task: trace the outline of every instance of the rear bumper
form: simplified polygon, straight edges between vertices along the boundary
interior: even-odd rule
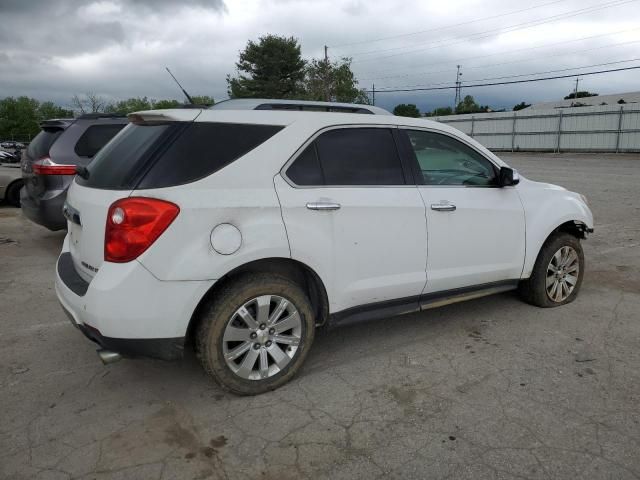
[[[166,360],[174,360],[182,357],[186,332],[197,305],[214,281],[191,281],[169,282],[157,280],[142,265],[135,261],[124,264],[104,263],[91,282],[86,282],[76,273],[70,253],[66,252],[67,239],[56,267],[55,291],[63,309],[74,325],[88,338],[107,350],[113,351],[127,357],[148,357]]]
[[[27,188],[23,188],[20,195],[21,207],[24,214],[28,219],[35,223],[54,231],[65,229],[67,227],[67,223],[62,211],[63,206],[66,199],[67,190],[57,191],[53,192],[53,196],[39,199],[33,199],[28,193]]]

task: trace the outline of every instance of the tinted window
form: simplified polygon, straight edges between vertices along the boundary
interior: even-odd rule
[[[126,125],[124,124],[114,124],[110,125],[94,125],[88,127],[79,139],[75,146],[75,153],[79,156],[92,157]]]
[[[171,124],[150,125],[138,124],[129,124],[116,135],[111,142],[98,152],[88,167],[89,178],[85,179],[77,176],[76,180],[79,184],[95,188],[114,189],[132,189],[135,185],[135,181],[154,148],[165,132],[169,129]]]
[[[426,185],[455,185],[478,186],[490,186],[496,184],[496,171],[492,163],[477,152],[460,141],[446,135],[431,132],[407,130],[408,136],[414,151],[418,166]]]
[[[279,126],[214,123],[193,123],[164,151],[140,184],[138,188],[155,188],[176,185],[191,182],[211,174],[217,171],[241,157],[261,144],[283,128]]]
[[[384,128],[349,128],[331,130],[320,135],[316,140],[318,154],[326,185],[400,185],[405,184],[404,176],[391,130]]]
[[[30,142],[27,152],[32,159],[36,159],[48,155],[51,146],[64,130],[61,129],[49,129],[43,130]]]
[[[307,186],[324,185],[324,180],[316,151],[315,142],[313,142],[303,151],[288,169],[286,173],[289,179],[298,185]]]

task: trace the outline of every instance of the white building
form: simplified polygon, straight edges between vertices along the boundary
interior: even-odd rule
[[[616,94],[600,95],[592,97],[584,97],[576,99],[563,100],[550,102],[542,102],[533,104],[526,110],[544,110],[564,108],[568,108],[572,106],[572,103],[579,103],[588,106],[597,106],[604,103],[607,105],[616,105],[618,101],[622,99],[626,104],[635,103],[640,103],[640,91],[635,92],[619,93]]]

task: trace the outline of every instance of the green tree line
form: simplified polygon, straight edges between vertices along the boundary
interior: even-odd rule
[[[36,99],[25,96],[0,98],[0,141],[11,140],[26,142],[30,141],[40,130],[39,123],[45,120],[55,118],[69,118],[86,113],[99,113],[127,114],[135,111],[157,109],[179,108],[183,103],[173,99],[156,100],[148,97],[135,97],[113,102],[108,102],[98,95],[88,93],[83,95],[74,95],[71,99],[70,108],[61,107],[50,101],[41,102]],[[195,104],[209,106],[214,104],[214,99],[209,96],[196,96],[192,98]]]

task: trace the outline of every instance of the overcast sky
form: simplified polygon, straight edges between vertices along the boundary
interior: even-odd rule
[[[293,36],[300,41],[304,58],[322,57],[324,44],[329,45],[329,57],[353,56],[353,67],[362,87],[381,89],[394,87],[454,84],[457,63],[462,66],[463,82],[602,64],[581,72],[640,65],[640,0],[459,0],[455,1],[387,0],[381,2],[354,0],[224,0],[127,0],[91,1],[57,0],[0,0],[0,97],[26,95],[68,106],[73,93],[94,92],[113,101],[133,96],[180,99],[179,91],[163,68],[169,66],[191,95],[212,95],[217,101],[226,97],[226,74],[234,74],[238,53],[249,40],[268,33]],[[497,87],[463,89],[463,94],[472,94],[479,103],[510,108],[521,100],[531,102],[560,99],[573,89],[575,78]],[[640,69],[623,72],[581,77],[580,88],[605,94],[640,90]],[[389,108],[402,101],[415,103],[423,110],[453,104],[453,90],[404,94],[376,94],[376,104]],[[568,69],[552,76],[576,72]]]

